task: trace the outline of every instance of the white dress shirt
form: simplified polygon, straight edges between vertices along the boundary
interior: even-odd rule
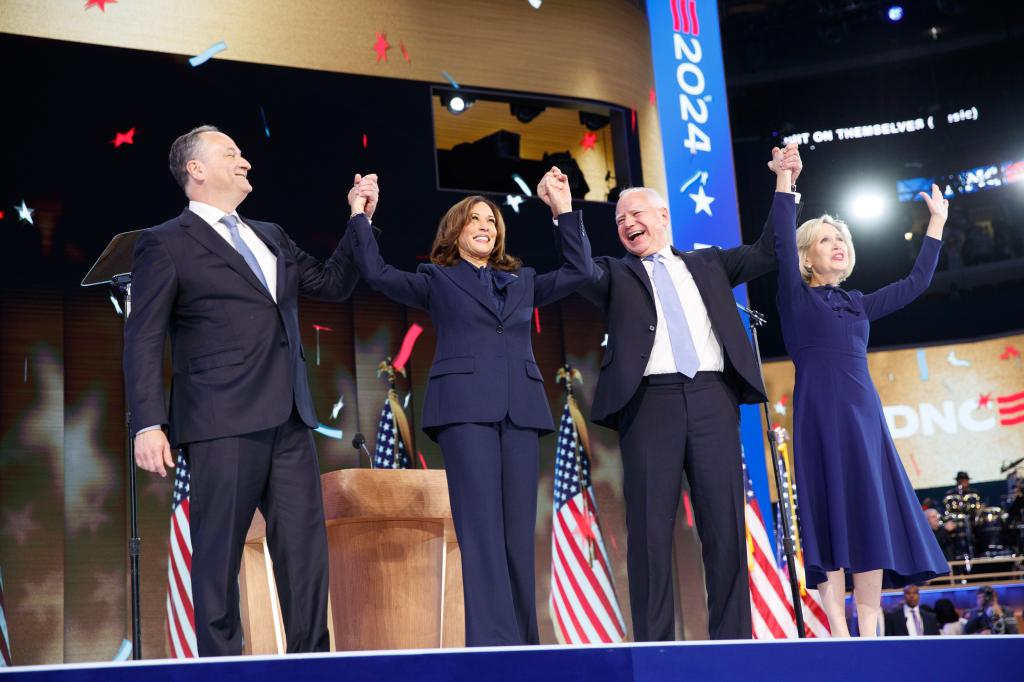
[[[677,294],[685,313],[692,340],[700,361],[698,371],[724,371],[723,349],[713,329],[699,290],[684,261],[672,251],[671,246],[667,245],[659,252],[675,286]],[[644,260],[642,262],[654,291],[657,320],[654,343],[644,375],[677,373],[677,371],[664,315],[653,276],[654,262]]]
[[[266,244],[256,235],[252,229],[241,220],[236,212],[231,213],[237,220],[240,236],[253,253],[262,272],[273,299],[276,303],[276,257]],[[189,208],[206,222],[234,249],[228,227],[219,221],[227,214],[220,209],[198,201],[189,201]]]
[[[917,614],[917,618],[920,619],[920,606],[911,608],[905,604],[903,606],[903,613],[905,618],[907,630],[909,636],[923,636],[924,632],[918,632],[917,623],[915,620],[915,613]],[[922,628],[923,626],[923,619],[921,619]]]

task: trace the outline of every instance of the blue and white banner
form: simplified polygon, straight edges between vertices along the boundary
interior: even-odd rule
[[[717,3],[713,0],[648,0],[647,6],[655,81],[655,92],[664,152],[673,244],[684,251],[705,246],[733,247],[742,242],[739,218]],[[752,485],[762,509],[771,509],[763,449],[763,429],[758,406],[744,405],[741,411],[741,436],[745,452],[750,454],[746,462]],[[747,303],[746,287],[739,287],[734,291],[738,302]]]

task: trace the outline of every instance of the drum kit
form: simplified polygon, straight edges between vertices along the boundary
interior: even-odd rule
[[[979,494],[969,489],[960,489],[942,498],[945,511],[944,522],[951,522],[954,528],[950,533],[954,542],[954,552],[957,558],[964,559],[982,557],[1004,557],[1024,554],[1024,515],[1018,512],[1012,518],[1006,509],[1020,508],[1020,504],[1014,505],[1014,500],[1024,494],[1024,470],[1016,468],[1024,459],[1023,458],[1002,466],[1002,473],[1010,472],[1007,480],[1009,493],[1005,497],[1005,506],[985,506]]]

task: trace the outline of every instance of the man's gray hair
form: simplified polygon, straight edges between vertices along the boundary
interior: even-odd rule
[[[201,125],[178,137],[171,145],[169,156],[169,170],[181,188],[185,191],[189,176],[187,166],[188,162],[196,157],[196,152],[200,142],[200,133],[211,132],[219,132],[219,129],[211,125]]]
[[[633,187],[622,190],[619,196],[620,200],[631,193],[642,192],[646,193],[648,199],[652,206],[659,208],[668,208],[668,204],[658,191],[652,188],[646,187]]]

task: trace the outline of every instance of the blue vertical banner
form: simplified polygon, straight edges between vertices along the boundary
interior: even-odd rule
[[[663,144],[673,244],[682,251],[713,245],[725,248],[739,245],[742,240],[739,218],[717,2],[713,0],[647,0],[655,83],[655,93]],[[771,510],[766,468],[760,406],[746,405],[741,408],[741,436],[751,482],[762,509]],[[735,289],[736,300],[746,304],[746,287]],[[766,523],[771,524],[772,514],[766,513]]]

